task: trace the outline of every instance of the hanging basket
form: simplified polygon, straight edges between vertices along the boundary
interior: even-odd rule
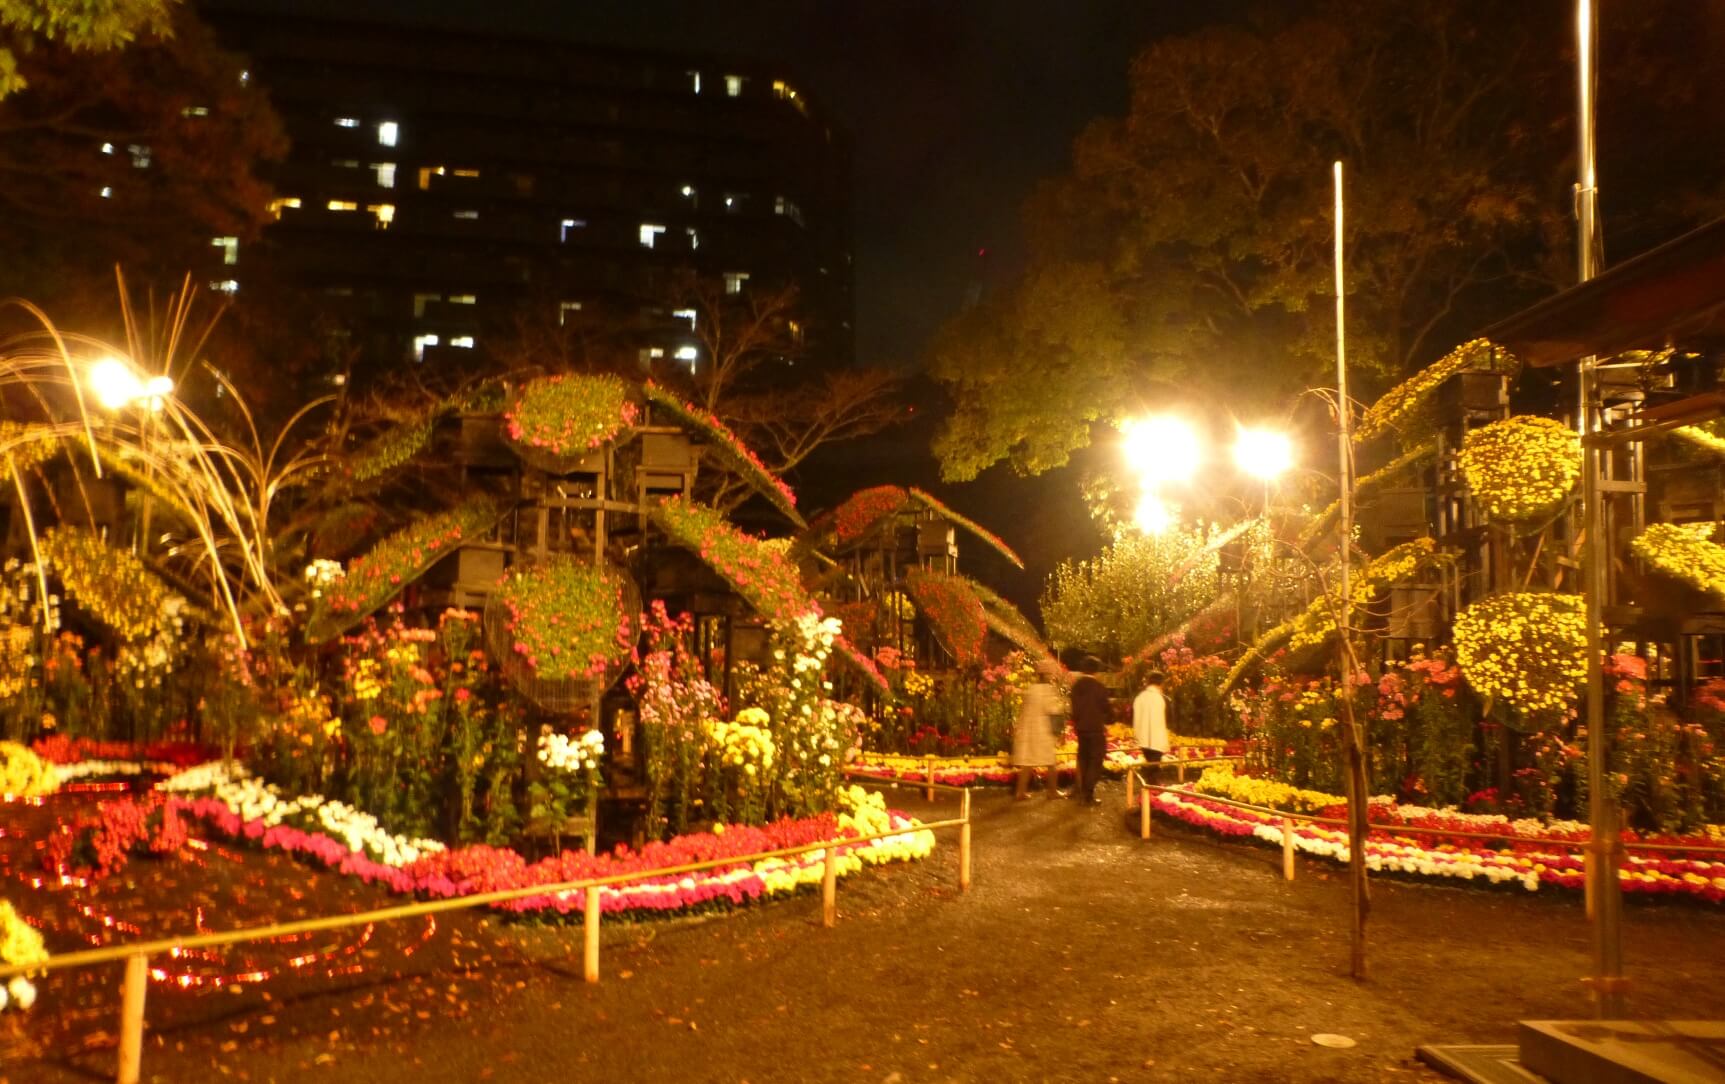
[[[519,628],[511,629],[513,616],[506,591],[501,586],[489,596],[483,614],[483,627],[489,649],[505,679],[526,699],[544,711],[568,714],[591,704],[617,680],[627,663],[627,649],[618,644],[600,671],[575,677],[545,676],[548,669],[535,665],[534,659],[516,648],[524,638]],[[616,613],[606,618],[632,628],[633,616],[640,612],[640,594],[632,579],[618,569],[597,570],[617,589]],[[522,577],[555,574],[559,570],[577,569],[584,574],[593,570],[564,559],[515,572]]]

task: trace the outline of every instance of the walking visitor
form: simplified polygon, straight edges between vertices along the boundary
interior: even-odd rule
[[[1057,779],[1058,773],[1055,732],[1064,722],[1063,699],[1054,681],[1058,674],[1058,665],[1050,659],[1037,662],[1038,680],[1024,689],[1022,706],[1013,732],[1012,763],[1017,769],[1016,799],[1027,799],[1031,777],[1036,769],[1045,769],[1045,798],[1052,799],[1058,797]]]
[[[1166,720],[1167,700],[1162,688],[1166,677],[1160,672],[1153,672],[1148,675],[1146,686],[1133,701],[1132,715],[1134,735],[1147,765],[1159,762],[1168,752],[1169,744]]]
[[[1101,801],[1095,795],[1095,789],[1101,778],[1106,747],[1106,728],[1110,720],[1111,708],[1108,691],[1094,675],[1100,670],[1100,660],[1086,655],[1078,665],[1081,675],[1073,684],[1070,693],[1071,715],[1078,743],[1077,763],[1078,775],[1077,789],[1079,797],[1086,803],[1094,804]]]

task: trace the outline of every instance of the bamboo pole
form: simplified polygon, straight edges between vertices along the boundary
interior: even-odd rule
[[[963,797],[959,797],[959,815],[964,821],[963,825],[959,825],[959,892],[969,892],[969,787],[965,788]]]
[[[1282,851],[1283,873],[1286,881],[1295,881],[1296,869],[1293,824],[1291,818],[1283,818],[1281,825],[1282,835]]]
[[[822,911],[823,927],[832,928],[836,922],[837,846],[829,846],[824,850],[822,885]]]
[[[934,802],[936,779],[936,763],[933,754],[928,754],[927,759],[927,786],[925,792],[925,801]]]
[[[598,886],[588,886],[585,891],[584,914],[584,953],[583,974],[586,984],[598,984],[600,977],[600,941],[601,921],[600,890]]]
[[[1134,807],[1136,800],[1136,792],[1137,774],[1135,770],[1128,769],[1125,775],[1125,789],[1126,793],[1125,804],[1128,810]]]
[[[1140,840],[1150,840],[1152,833],[1152,823],[1151,792],[1147,786],[1140,791]]]
[[[134,954],[126,958],[124,970],[119,1042],[116,1077],[117,1084],[136,1084],[140,1081],[142,1048],[148,973],[146,955]]]

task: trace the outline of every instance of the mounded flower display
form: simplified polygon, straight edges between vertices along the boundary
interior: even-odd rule
[[[60,775],[54,765],[19,742],[0,741],[0,799],[35,798],[53,793],[60,786]]]
[[[962,578],[920,569],[911,569],[904,580],[907,589],[943,644],[962,668],[978,664],[983,660],[983,649],[988,625],[982,602]]]
[[[1490,518],[1521,523],[1546,517],[1556,512],[1573,490],[1581,472],[1582,460],[1579,436],[1558,421],[1536,416],[1512,416],[1469,431],[1456,461],[1475,499]]]
[[[1361,416],[1354,433],[1354,442],[1363,444],[1393,430],[1425,428],[1412,424],[1429,399],[1445,381],[1461,372],[1491,372],[1513,374],[1519,371],[1521,362],[1510,352],[1484,339],[1476,339],[1463,344],[1382,396]]]
[[[1717,525],[1710,522],[1695,524],[1652,524],[1630,544],[1632,552],[1658,571],[1725,600],[1725,547],[1716,542]]]
[[[24,919],[9,901],[0,898],[0,964],[30,967],[46,963],[50,959],[41,934]],[[36,1000],[36,989],[27,976],[19,975],[0,985],[0,1010],[14,1008],[23,1011],[30,1009]]]
[[[135,555],[111,546],[87,530],[62,526],[43,531],[38,541],[39,552],[49,571],[84,612],[107,625],[125,640],[140,640],[156,634],[172,593]]]
[[[865,537],[885,520],[903,510],[911,497],[904,488],[893,485],[881,485],[856,491],[834,511],[833,528],[835,540],[842,546],[854,543]]]
[[[620,432],[638,422],[640,409],[629,397],[629,387],[619,378],[607,375],[564,374],[532,380],[524,384],[503,413],[504,430],[510,440],[527,452],[563,459],[576,459],[616,438]]]
[[[1542,592],[1500,594],[1474,603],[1458,614],[1453,627],[1457,661],[1468,683],[1482,695],[1496,698],[1523,712],[1538,714],[1566,712],[1586,675],[1586,623],[1581,597]]]
[[[634,629],[624,607],[621,582],[613,573],[570,558],[558,558],[546,562],[512,568],[498,586],[494,600],[505,609],[512,651],[538,677],[551,680],[576,680],[596,677],[629,653]]]
[[[653,521],[679,545],[697,554],[768,620],[776,624],[793,622],[804,615],[819,612],[819,607],[803,585],[800,575],[782,547],[749,535],[732,525],[720,511],[679,497],[661,501],[652,510]]]

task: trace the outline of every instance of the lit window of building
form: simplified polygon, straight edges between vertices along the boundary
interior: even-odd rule
[[[685,73],[690,78],[692,92],[700,95],[702,87],[701,73],[697,70],[690,70]]]
[[[727,193],[724,198],[724,205],[727,212],[736,213],[741,211],[745,201],[745,195],[737,193]]]
[[[453,336],[448,343],[451,347],[467,349],[473,349],[475,345],[475,337],[471,335]]]
[[[789,218],[798,225],[803,225],[804,221],[800,208],[797,204],[783,196],[776,196],[774,207],[775,214]]]
[[[559,302],[558,313],[558,326],[565,326],[570,313],[580,312],[583,308],[583,303],[579,301],[572,301],[567,300]]]
[[[399,134],[399,124],[394,121],[386,121],[377,125],[378,142],[382,145],[392,147],[397,145]]]
[[[727,75],[724,76],[727,96],[732,97],[737,97],[741,95],[743,87],[745,81],[744,77],[737,75]]]
[[[457,219],[466,220],[477,220],[479,217],[479,211],[475,209],[461,209],[453,212],[453,217]]]
[[[446,297],[447,302],[452,304],[473,305],[477,304],[477,297],[473,294],[457,294]]]
[[[685,231],[688,239],[691,250],[695,250],[699,248],[699,235],[697,229],[688,226]]]
[[[237,237],[230,236],[214,237],[211,243],[213,247],[222,249],[223,255],[223,264],[230,266],[237,264],[239,244]]]
[[[367,211],[374,216],[374,223],[378,229],[387,229],[392,222],[396,212],[394,204],[384,203],[367,206]]]
[[[642,223],[639,228],[638,235],[641,246],[649,249],[654,248],[657,237],[666,231],[666,226],[648,223]]]
[[[745,284],[750,278],[749,272],[724,272],[723,276],[725,292],[728,295],[736,295],[741,293]]]
[[[673,311],[672,316],[677,319],[687,320],[690,331],[692,331],[696,328],[697,316],[697,311],[692,308],[685,308]]]
[[[418,187],[422,190],[429,189],[432,176],[444,176],[447,172],[446,167],[440,166],[433,167],[421,167],[418,171]]]
[[[133,168],[146,169],[151,165],[152,157],[151,149],[148,145],[138,144],[131,144],[127,146]]]
[[[244,86],[249,84],[250,74],[249,70],[242,70],[239,74],[238,79],[240,84]]]
[[[202,117],[207,117],[210,111],[208,107],[204,106],[188,106],[183,108],[181,112],[182,116],[187,118]]]
[[[647,352],[649,357],[653,359],[660,359],[664,357],[664,352],[663,348],[657,347],[652,347]]]
[[[344,128],[358,128],[360,123],[359,118],[350,116],[344,116],[335,118],[334,122],[336,126]]]
[[[428,304],[442,301],[441,293],[415,293],[413,297],[413,314],[416,318],[424,316]]]
[[[587,223],[586,219],[572,218],[563,218],[560,223],[559,242],[567,242],[571,231],[586,229]]]
[[[285,209],[298,209],[303,205],[300,197],[282,197],[272,200],[268,205],[268,209],[275,220],[280,220]]]
[[[112,197],[112,190],[111,186],[103,186],[99,191],[100,198],[107,199]]]
[[[106,155],[110,155],[114,153],[115,147],[113,143],[109,142],[104,142],[101,146],[101,152]]]
[[[213,281],[209,285],[211,290],[232,295],[236,293],[239,288],[239,283],[233,279]]]
[[[694,200],[696,196],[696,190],[691,184],[683,184],[680,189],[680,194],[685,198]]]
[[[677,360],[685,362],[693,369],[699,357],[698,347],[692,345],[684,345],[677,348],[674,356]]]
[[[388,189],[395,188],[396,168],[396,163],[392,162],[372,163],[372,169],[375,175],[377,186]]]
[[[453,176],[464,178],[475,179],[479,178],[481,174],[480,170],[475,168],[456,168],[450,171]]]
[[[802,344],[804,340],[804,331],[803,326],[800,321],[792,319],[787,321],[787,327],[792,341],[798,344]]]
[[[331,159],[331,164],[333,167],[347,169],[358,169],[360,165],[359,159]]]
[[[357,211],[359,208],[358,202],[354,201],[333,199],[328,201],[327,206],[328,210],[338,212],[350,212]]]
[[[439,335],[431,333],[413,336],[413,356],[416,361],[423,361],[426,348],[439,345]]]

